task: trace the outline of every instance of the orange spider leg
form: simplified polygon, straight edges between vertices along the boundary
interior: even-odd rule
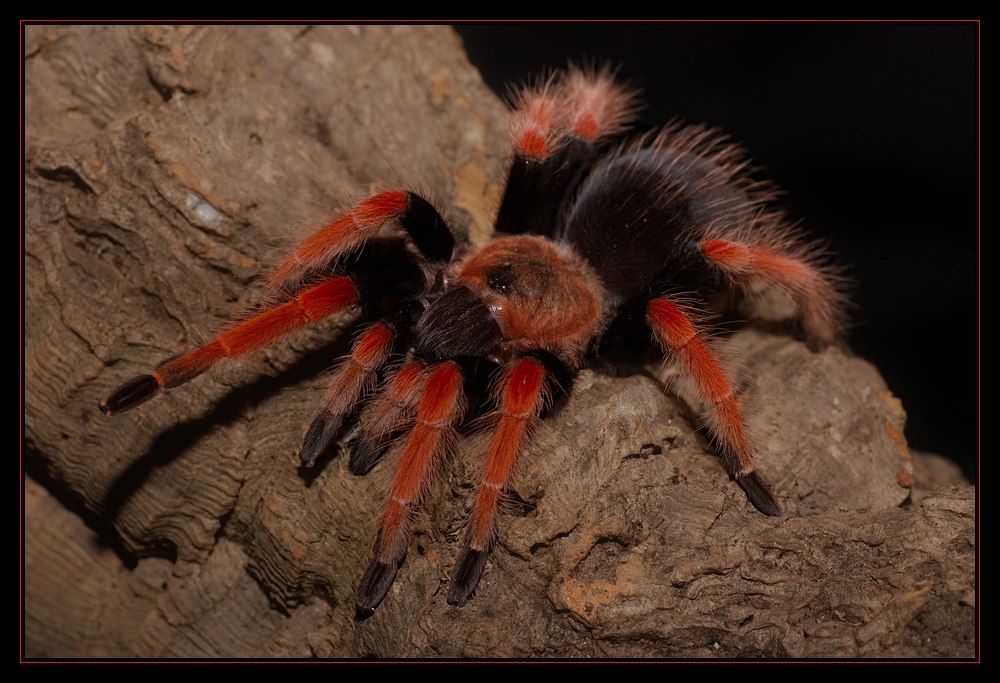
[[[719,239],[709,239],[701,243],[702,252],[708,260],[737,282],[749,278],[757,278],[787,291],[799,307],[803,327],[810,341],[817,346],[824,346],[832,342],[838,332],[841,295],[832,283],[833,278],[805,255],[792,255],[771,247],[759,246]]]
[[[408,438],[391,486],[388,500],[381,519],[373,560],[361,580],[356,597],[356,615],[359,620],[370,616],[384,598],[406,554],[410,536],[410,525],[412,514],[419,505],[428,486],[438,461],[454,437],[454,427],[464,413],[463,375],[459,367],[449,361],[435,367],[427,380],[418,405],[416,423]]]
[[[677,358],[709,406],[710,428],[719,446],[722,464],[746,492],[751,501],[762,513],[773,515],[780,514],[780,507],[754,473],[756,467],[751,442],[744,423],[740,406],[726,372],[695,323],[681,307],[665,297],[651,300],[647,307],[647,320],[658,343]]]
[[[294,290],[310,272],[327,267],[339,258],[353,252],[387,223],[395,220],[408,233],[412,242],[422,254],[432,261],[447,261],[451,259],[454,247],[454,239],[444,220],[432,205],[417,194],[406,190],[397,189],[378,194],[362,202],[346,213],[332,220],[305,240],[278,266],[268,285],[271,291]]]
[[[360,437],[354,447],[349,462],[349,470],[355,474],[365,474],[371,470],[390,446],[392,436],[408,426],[413,417],[414,411],[429,373],[428,369],[421,362],[410,362],[399,369],[387,382],[386,388],[380,392],[375,400]]]
[[[565,114],[563,105],[556,86],[551,78],[531,87],[525,88],[519,92],[509,119],[510,131],[517,154],[524,158],[539,160],[548,157],[558,146],[565,129]]]
[[[241,355],[268,345],[292,331],[333,314],[357,302],[358,292],[353,282],[348,277],[335,277],[302,292],[292,299],[262,312],[230,328],[211,341],[189,352],[167,360],[156,367],[150,374],[137,377],[121,385],[108,397],[100,401],[99,408],[109,417],[134,407],[152,398],[161,389],[172,388],[191,380],[203,373],[220,360]]]
[[[569,71],[562,86],[569,129],[573,134],[589,141],[603,140],[625,131],[639,108],[637,91],[616,82],[610,69],[582,69],[574,68]]]
[[[362,395],[373,387],[378,369],[387,359],[391,352],[396,335],[392,327],[384,322],[376,322],[353,345],[351,353],[340,365],[332,378],[323,401],[323,409],[313,422],[305,438],[300,456],[303,465],[311,467],[320,455],[326,453],[338,436],[345,417],[353,412]]]
[[[494,415],[498,420],[497,427],[490,445],[468,530],[466,543],[457,560],[452,576],[448,600],[449,604],[461,606],[471,597],[481,578],[486,562],[495,540],[498,506],[513,475],[519,456],[527,446],[532,428],[546,403],[546,368],[536,359],[526,356],[509,366],[502,384],[499,400],[500,406]]]
[[[336,258],[359,247],[369,235],[391,220],[400,217],[409,204],[409,193],[403,190],[393,190],[378,194],[362,202],[346,213],[332,220],[304,241],[278,266],[269,283],[271,290],[296,285],[308,270],[328,265]]]

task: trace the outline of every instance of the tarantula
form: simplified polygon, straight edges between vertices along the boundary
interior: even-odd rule
[[[612,147],[607,143],[624,133],[636,111],[637,92],[616,82],[608,71],[570,68],[516,94],[510,124],[514,153],[491,240],[475,247],[455,237],[438,211],[420,195],[401,188],[377,194],[320,228],[279,265],[267,284],[267,301],[213,340],[121,385],[99,404],[108,417],[137,406],[161,391],[189,382],[219,361],[261,348],[293,330],[354,306],[369,324],[336,370],[317,416],[305,436],[300,458],[307,467],[333,451],[362,404],[371,401],[348,463],[353,474],[370,472],[398,437],[406,441],[384,507],[371,558],[355,596],[358,619],[371,615],[384,598],[408,550],[411,520],[470,407],[467,397],[489,392],[495,426],[463,544],[450,579],[448,603],[460,606],[473,596],[495,541],[498,512],[518,460],[556,391],[569,391],[576,373],[621,349],[642,349],[654,341],[692,379],[706,407],[705,417],[723,466],[760,512],[776,516],[782,509],[756,473],[755,454],[731,375],[717,356],[706,328],[710,298],[758,282],[785,290],[797,304],[798,318],[806,338],[816,347],[831,343],[840,328],[843,299],[834,268],[771,207],[775,188],[752,178],[744,152],[714,129],[676,124]],[[477,391],[490,370],[491,392]]]

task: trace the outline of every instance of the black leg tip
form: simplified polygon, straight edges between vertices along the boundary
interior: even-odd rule
[[[754,471],[743,476],[736,478],[736,481],[745,493],[753,506],[762,513],[769,516],[778,516],[782,514],[782,509],[766,486],[760,479]]]
[[[377,559],[372,561],[363,575],[356,595],[355,610],[355,619],[360,622],[372,616],[377,608],[386,596],[406,555],[397,562],[389,564],[383,563]]]
[[[375,612],[375,608],[371,607],[356,605],[355,621],[360,622],[364,621],[373,616]]]
[[[467,601],[473,597],[476,589],[482,577],[489,554],[489,550],[477,550],[465,545],[457,559],[451,579],[447,600],[448,604],[460,607],[465,605]]]
[[[307,468],[312,467],[320,457],[330,452],[335,446],[336,442],[340,435],[340,428],[342,424],[342,416],[324,411],[313,421],[305,437],[300,456],[301,464]]]
[[[117,388],[106,398],[99,401],[98,407],[103,414],[109,417],[133,408],[153,398],[161,388],[154,376],[146,374],[136,377],[124,383]]]
[[[351,453],[348,465],[351,473],[357,475],[364,475],[371,471],[389,449],[391,444],[389,440],[378,441],[362,436],[355,443]]]

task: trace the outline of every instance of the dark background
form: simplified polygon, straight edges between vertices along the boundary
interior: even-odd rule
[[[977,28],[975,24],[803,23],[781,24],[668,23],[632,25],[459,25],[469,56],[489,85],[503,95],[507,85],[581,58],[596,58],[620,66],[620,75],[644,88],[643,125],[661,124],[673,117],[719,126],[747,147],[755,161],[787,192],[783,204],[811,235],[828,241],[856,282],[849,346],[877,365],[908,413],[907,436],[913,449],[934,451],[955,459],[973,479],[977,455],[977,112]]]

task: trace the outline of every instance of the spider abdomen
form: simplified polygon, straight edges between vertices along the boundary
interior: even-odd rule
[[[765,202],[742,172],[744,167],[738,148],[724,143],[719,135],[697,128],[672,127],[652,141],[642,140],[636,145],[601,159],[582,183],[567,210],[559,236],[573,247],[595,268],[614,303],[624,303],[648,288],[651,282],[664,278],[673,289],[696,291],[715,285],[718,278],[710,271],[698,245],[709,230],[732,231],[747,223]]]

